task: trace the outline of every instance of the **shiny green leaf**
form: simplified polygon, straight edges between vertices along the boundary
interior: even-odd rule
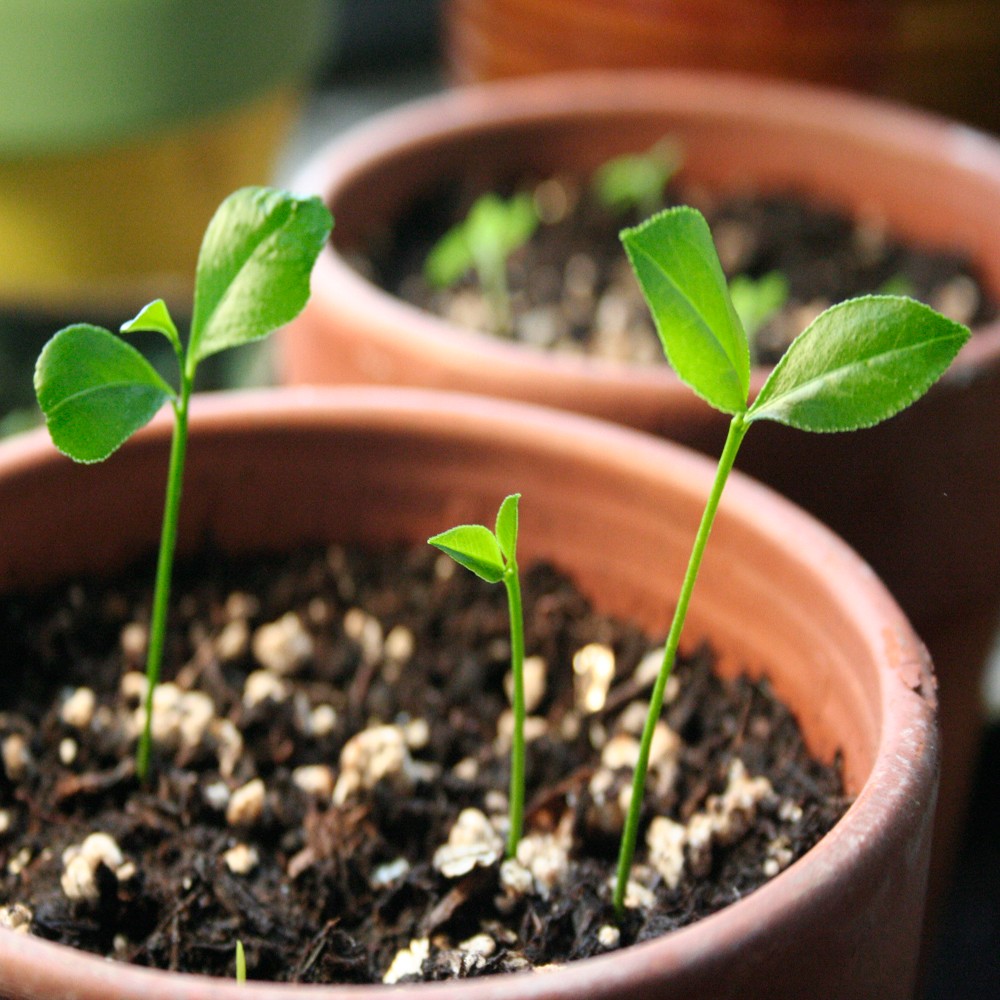
[[[140,331],[147,331],[158,332],[167,338],[178,353],[182,350],[179,335],[165,302],[161,299],[157,299],[145,305],[133,319],[123,324],[120,328],[120,332],[124,334]]]
[[[747,338],[730,298],[726,281],[706,222],[700,213],[686,206],[662,212],[636,227],[622,231],[621,238],[652,314],[665,354],[680,378],[707,402],[724,412],[734,414],[745,411],[749,389],[749,350]]]
[[[748,421],[770,419],[807,431],[846,431],[874,425],[899,412],[919,398],[942,375],[970,335],[968,330],[915,300],[892,296],[870,296],[851,300],[827,309],[794,341],[771,374],[748,413]]]
[[[206,229],[197,266],[193,315],[188,350],[189,369],[204,358],[221,350],[260,339],[294,318],[308,301],[311,270],[329,235],[332,221],[328,210],[318,198],[301,199],[274,189],[249,187],[234,192],[221,205]]]
[[[174,391],[136,349],[106,329],[86,324],[77,324],[59,331],[43,349],[36,364],[34,383],[39,404],[45,416],[52,439],[57,448],[77,461],[90,463],[103,460],[150,420],[166,401],[174,397]]]
[[[497,537],[483,525],[461,525],[429,538],[428,542],[447,554],[460,565],[468,569],[487,582],[495,583],[503,579],[504,571],[503,555]]]
[[[516,551],[518,531],[518,519],[520,494],[513,494],[506,497],[502,502],[497,515],[495,533],[502,552],[507,561],[512,563],[516,558]]]

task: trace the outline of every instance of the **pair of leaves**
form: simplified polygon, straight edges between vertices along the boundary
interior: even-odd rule
[[[516,563],[516,551],[518,528],[518,504],[521,494],[511,494],[503,500],[498,512],[494,532],[482,525],[460,525],[432,537],[427,541],[448,555],[459,564],[486,581],[492,583],[500,582],[504,577],[507,566]]]
[[[524,192],[506,200],[489,192],[477,199],[464,220],[445,233],[428,255],[424,270],[426,280],[434,287],[449,287],[470,270],[475,269],[484,283],[491,281],[498,271],[506,267],[506,258],[530,239],[538,225],[538,217],[532,197]]]
[[[206,231],[198,259],[191,331],[185,356],[175,325],[163,300],[155,300],[121,328],[122,334],[142,330],[157,331],[169,340],[182,363],[181,379],[192,382],[198,362],[230,347],[260,339],[296,316],[307,302],[311,269],[329,234],[332,219],[319,198],[301,199],[269,188],[244,188],[230,195],[217,210]],[[102,461],[152,418],[165,402],[177,399],[177,393],[136,349],[104,328],[80,323],[60,330],[44,348],[36,364],[35,390],[55,445],[78,462]]]
[[[733,415],[744,414],[747,422],[769,419],[808,431],[845,431],[870,426],[888,418],[918,399],[946,369],[969,336],[969,330],[911,299],[881,294],[853,299],[827,309],[795,340],[774,369],[752,406],[748,404],[750,363],[747,337],[729,293],[707,223],[698,211],[684,207],[662,212],[637,227],[623,231],[621,239],[649,304],[666,356],[680,378],[715,408]]]

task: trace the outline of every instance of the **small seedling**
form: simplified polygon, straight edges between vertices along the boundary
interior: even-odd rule
[[[328,236],[333,221],[319,198],[297,199],[284,192],[259,187],[241,189],[224,200],[206,229],[197,264],[193,312],[186,349],[163,300],[154,300],[121,327],[122,334],[149,330],[163,335],[173,347],[179,367],[179,390],[164,380],[138,350],[104,328],[80,323],[61,329],[44,347],[35,366],[35,390],[55,447],[77,461],[91,464],[106,459],[169,401],[175,417],[148,643],[145,724],[137,749],[137,773],[146,781],[150,761],[153,694],[161,669],[186,448],[189,403],[199,362],[220,351],[261,339],[296,316],[307,302],[311,269]]]
[[[244,947],[241,940],[237,939],[235,949],[235,975],[237,983],[241,985],[246,983],[247,979],[247,970],[245,952]]]
[[[757,332],[786,304],[789,294],[788,279],[779,271],[772,271],[757,279],[744,275],[736,275],[729,283],[729,293],[734,307],[750,344],[752,359],[756,361],[755,340]]]
[[[644,153],[625,154],[607,161],[596,171],[592,183],[598,198],[608,209],[619,215],[634,209],[642,218],[662,209],[665,189],[681,164],[680,147],[669,138],[663,138]]]
[[[506,200],[490,193],[477,198],[464,220],[446,232],[430,251],[424,266],[425,279],[433,287],[443,288],[451,286],[470,271],[474,272],[491,308],[496,332],[509,335],[513,329],[513,318],[507,278],[509,256],[528,242],[538,226],[538,215],[531,195],[523,193]]]
[[[853,299],[825,310],[790,346],[751,405],[749,401],[749,348],[746,333],[730,297],[707,223],[697,210],[683,207],[666,211],[620,235],[653,316],[666,357],[684,383],[715,408],[731,416],[728,434],[680,589],[659,672],[652,691],[619,852],[614,907],[621,915],[637,838],[651,744],[695,582],[721,496],[741,444],[752,423],[771,420],[802,430],[818,432],[848,431],[875,425],[915,402],[942,375],[969,336],[969,330],[909,298],[879,295]]]
[[[880,294],[893,295],[902,295],[911,297],[915,297],[915,290],[912,282],[904,273],[896,273],[889,278],[879,287],[878,291]]]
[[[434,536],[427,541],[490,584],[503,581],[507,593],[510,624],[513,728],[511,754],[509,801],[509,827],[506,852],[508,857],[514,857],[522,833],[525,792],[525,701],[523,672],[524,650],[523,612],[516,552],[518,529],[518,507],[520,494],[511,494],[503,500],[498,511],[494,532],[481,525],[461,525]]]

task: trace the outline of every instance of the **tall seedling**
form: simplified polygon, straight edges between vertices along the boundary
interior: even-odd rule
[[[152,301],[121,327],[122,334],[149,330],[163,335],[173,347],[178,363],[178,387],[171,386],[134,347],[104,328],[82,323],[63,328],[44,347],[35,366],[35,391],[55,446],[77,462],[102,462],[169,402],[175,416],[147,651],[145,721],[137,751],[137,771],[144,781],[150,766],[153,695],[161,670],[187,440],[189,403],[199,363],[215,353],[261,339],[296,316],[308,301],[310,272],[333,224],[329,212],[317,198],[299,199],[277,190],[253,186],[236,191],[223,202],[208,225],[197,262],[192,320],[185,346],[163,299]]]
[[[752,425],[761,420],[773,420],[801,430],[819,432],[849,431],[872,426],[896,414],[922,396],[947,368],[969,336],[969,330],[910,298],[882,295],[857,298],[826,309],[791,345],[751,405],[749,401],[750,358],[747,335],[734,307],[706,221],[695,209],[680,207],[662,213],[622,233],[622,241],[648,303],[667,358],[683,382],[713,407],[731,416],[729,431],[678,597],[659,672],[651,696],[620,847],[614,897],[615,910],[622,912],[636,843],[651,745],[695,582],[724,487],[744,437]]]

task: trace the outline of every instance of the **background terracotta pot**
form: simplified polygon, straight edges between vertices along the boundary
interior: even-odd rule
[[[443,0],[444,52],[453,79],[464,83],[549,71],[606,67],[695,68],[750,72],[841,86],[907,101],[987,128],[1000,129],[1000,18],[993,0],[743,0],[563,0],[556,4],[541,0]]]
[[[688,644],[707,636],[722,655],[724,669],[766,673],[798,716],[813,750],[827,759],[842,750],[847,784],[857,802],[816,848],[757,892],[690,928],[615,954],[574,964],[544,976],[510,976],[412,989],[426,1000],[612,997],[737,998],[906,998],[912,994],[937,766],[932,679],[926,653],[892,599],[859,558],[827,530],[764,487],[736,475],[725,497],[691,610]],[[602,609],[628,616],[652,629],[664,629],[713,472],[710,462],[670,444],[580,417],[484,399],[423,392],[355,389],[299,391],[199,400],[193,410],[180,546],[189,551],[208,536],[225,550],[280,549],[306,542],[423,540],[443,525],[489,518],[504,493],[522,489],[521,561],[548,557],[569,571]],[[55,453],[42,432],[0,444],[0,516],[6,539],[0,558],[0,591],[37,586],[72,574],[119,569],[156,544],[170,425],[159,419],[105,464],[82,469]],[[0,992],[11,998],[215,998],[303,996],[295,987],[241,988],[233,982],[159,973],[84,955],[31,937],[0,930]],[[310,997],[400,997],[407,989],[309,989]]]
[[[866,217],[878,217],[902,237],[965,252],[975,263],[991,295],[1000,299],[1000,144],[966,128],[873,100],[797,85],[702,73],[588,74],[491,84],[433,97],[384,115],[329,144],[299,177],[300,189],[322,193],[337,219],[332,245],[317,262],[310,305],[282,339],[283,376],[290,382],[378,382],[455,388],[551,404],[624,422],[718,454],[726,425],[668,371],[557,356],[457,327],[388,295],[352,269],[347,256],[376,242],[416,201],[461,182],[486,190],[522,177],[571,170],[588,172],[613,154],[647,148],[666,133],[677,137],[684,150],[683,178],[717,191],[796,191]],[[856,435],[807,436],[776,425],[760,428],[740,454],[740,467],[806,507],[841,534],[870,561],[911,617],[935,658],[942,681],[941,718],[946,749],[937,833],[937,888],[943,886],[959,834],[981,730],[981,676],[1000,613],[1000,453],[994,443],[1000,420],[1000,321],[979,329],[949,373],[918,405],[887,424]],[[752,383],[759,390],[767,371],[757,368]]]

